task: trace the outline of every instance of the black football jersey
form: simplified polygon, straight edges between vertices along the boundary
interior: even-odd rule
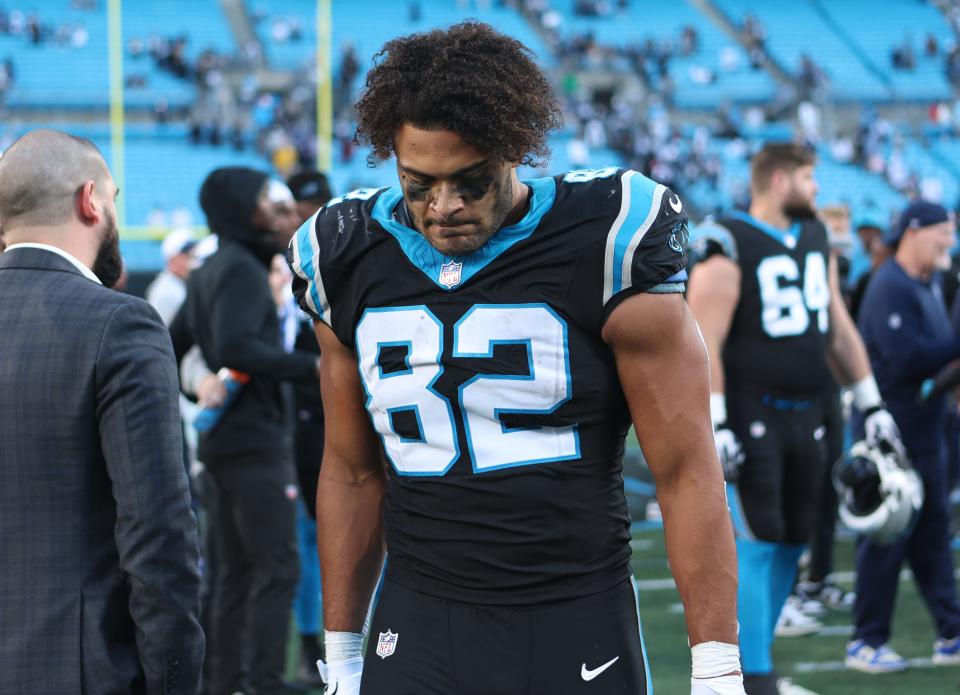
[[[607,168],[527,181],[531,194],[526,214],[518,223],[500,229],[480,250],[464,257],[445,257],[408,225],[400,188],[362,189],[331,201],[298,231],[289,252],[296,296],[304,309],[330,326],[340,341],[354,351],[367,398],[366,406],[389,463],[386,516],[389,574],[394,581],[444,598],[478,603],[525,604],[562,600],[611,587],[628,576],[629,520],[623,489],[621,459],[629,417],[610,349],[600,338],[606,315],[624,298],[638,292],[684,291],[687,219],[678,196],[637,172]]]
[[[816,219],[795,221],[787,231],[774,228],[744,213],[734,212],[698,230],[694,246],[698,258],[722,252],[738,264],[742,272],[740,297],[723,351],[724,368],[729,391],[735,391],[738,386],[790,396],[804,397],[818,395],[827,383],[826,347],[829,329],[830,289],[828,279],[829,244],[827,229]]]

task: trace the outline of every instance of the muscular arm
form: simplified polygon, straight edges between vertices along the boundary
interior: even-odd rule
[[[603,329],[603,337],[613,350],[619,375],[640,443],[656,482],[657,496],[663,515],[668,557],[684,605],[690,645],[713,641],[737,644],[736,598],[737,571],[732,527],[708,412],[709,379],[707,354],[698,336],[696,325],[681,295],[640,294],[626,299],[613,311]]]
[[[735,310],[740,298],[741,271],[736,263],[723,255],[714,255],[693,267],[688,287],[688,301],[690,309],[702,333],[709,357],[710,388],[713,392],[723,393],[725,389],[724,370],[722,355],[722,349],[729,332]]]
[[[385,487],[385,477],[381,448],[364,407],[364,397],[356,361],[352,352],[341,344],[329,327],[319,322],[315,329],[322,353],[320,376],[326,436],[317,492],[317,533],[324,591],[324,626],[327,631],[361,632],[370,599],[377,581],[384,553],[383,507]]]
[[[827,349],[827,362],[838,383],[846,386],[859,381],[872,373],[867,353],[862,340],[842,298],[836,258],[831,254],[829,266],[830,301],[829,305],[830,333]]]

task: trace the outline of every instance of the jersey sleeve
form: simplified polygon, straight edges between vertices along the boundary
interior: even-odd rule
[[[317,212],[303,224],[293,237],[287,251],[287,261],[293,273],[293,293],[300,308],[316,320],[320,320],[332,327],[332,315],[330,302],[325,287],[322,271],[323,259],[320,252],[321,248],[318,237],[322,220],[326,209]]]
[[[634,171],[628,170],[621,174],[621,194],[619,211],[607,234],[604,261],[603,312],[605,318],[619,302],[632,295],[643,292],[660,293],[675,293],[685,291],[688,233],[688,218],[681,199],[668,188]]]
[[[726,226],[714,221],[706,221],[692,228],[690,240],[690,264],[705,260],[714,255],[722,255],[737,263],[739,258],[738,249],[733,233]]]

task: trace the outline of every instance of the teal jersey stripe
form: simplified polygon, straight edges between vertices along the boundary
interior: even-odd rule
[[[329,324],[331,320],[331,310],[315,260],[314,230],[318,214],[317,212],[299,228],[291,244],[294,251],[293,262],[293,269],[308,285],[307,293],[309,302],[317,315],[321,317],[323,321]]]
[[[621,210],[608,234],[605,268],[605,284],[604,303],[616,294],[630,286],[630,270],[634,254],[643,236],[655,220],[659,210],[660,199],[665,188],[641,174],[632,170],[624,172],[621,178]]]
[[[527,213],[518,223],[499,229],[482,248],[469,255],[457,257],[449,257],[434,249],[421,233],[400,223],[393,218],[393,211],[402,199],[402,190],[398,187],[389,188],[381,194],[374,205],[373,218],[390,234],[395,238],[408,260],[439,287],[447,291],[454,291],[515,244],[529,237],[535,230],[543,217],[553,206],[556,195],[556,183],[551,177],[522,181],[532,189],[530,203]],[[442,266],[453,262],[462,263],[460,282],[451,286],[440,284],[440,273]]]
[[[777,241],[788,249],[792,249],[796,247],[802,232],[802,225],[798,222],[793,222],[789,228],[785,230],[779,229],[757,219],[745,212],[734,210],[729,213],[729,216],[744,222],[758,229]]]

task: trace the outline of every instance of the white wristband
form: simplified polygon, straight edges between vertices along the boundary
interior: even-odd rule
[[[733,673],[741,670],[738,645],[712,641],[695,645],[691,648],[692,666],[692,677],[696,679],[709,679]]]
[[[882,406],[882,398],[876,381],[873,375],[870,375],[852,384],[848,387],[852,393],[855,407],[862,412],[874,407]]]
[[[711,392],[710,397],[710,410],[712,426],[716,429],[717,425],[725,423],[727,418],[725,399],[725,393]]]
[[[353,658],[362,658],[362,646],[363,638],[362,634],[349,632],[324,631],[324,644],[327,664],[334,665]]]

